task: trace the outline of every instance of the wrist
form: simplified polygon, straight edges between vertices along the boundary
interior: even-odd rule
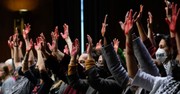
[[[175,30],[170,30],[170,33],[171,31],[174,35],[176,33]]]
[[[13,47],[17,47],[19,46],[15,44]]]
[[[87,60],[88,59],[89,60],[93,60],[93,58],[91,54],[88,54]]]
[[[38,53],[41,53],[41,50],[36,50],[38,55]]]
[[[69,41],[70,39],[69,35],[66,39],[65,37],[65,41]]]
[[[70,61],[75,61],[77,59],[74,57],[72,55]]]
[[[140,21],[138,19],[136,22],[136,25],[139,25],[140,23]]]

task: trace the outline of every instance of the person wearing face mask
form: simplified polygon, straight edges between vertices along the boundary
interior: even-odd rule
[[[172,70],[175,64],[173,57],[174,52],[173,54],[172,51],[173,50],[175,49],[172,49],[171,42],[169,36],[162,35],[161,37],[162,37],[159,43],[159,46],[155,54],[157,61],[158,62],[160,62],[163,66],[165,70],[167,75],[172,76]]]

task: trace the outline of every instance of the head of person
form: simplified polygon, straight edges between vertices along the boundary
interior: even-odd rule
[[[99,57],[96,65],[99,67],[103,67],[104,65],[103,58],[101,54]]]
[[[160,41],[158,47],[158,48],[155,54],[156,54],[156,59],[160,61],[162,63],[168,60],[169,58],[170,60],[171,54],[171,42],[169,41],[171,41],[169,36],[161,35]]]
[[[5,79],[5,77],[7,77],[10,73],[8,67],[5,63],[1,63],[0,66],[0,79]]]
[[[7,59],[5,62],[6,66],[7,65],[10,72],[13,72],[13,63],[12,59]]]
[[[83,53],[79,56],[78,61],[78,62],[84,69],[85,65],[85,60],[87,59],[88,55],[87,53]]]

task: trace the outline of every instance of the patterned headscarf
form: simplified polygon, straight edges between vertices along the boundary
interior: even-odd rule
[[[171,76],[167,77],[167,79],[162,83],[164,84],[161,84],[157,91],[156,90],[155,94],[180,94],[180,81],[177,81],[172,78],[174,77],[169,77]]]

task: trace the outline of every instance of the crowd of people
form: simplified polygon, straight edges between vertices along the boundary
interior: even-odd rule
[[[26,24],[22,34],[25,44],[26,51],[24,55],[22,52],[22,42],[19,38],[18,31],[16,30],[15,34],[9,37],[8,44],[11,51],[11,58],[0,64],[0,94],[180,94],[180,54],[180,36],[176,28],[177,21],[180,10],[175,3],[170,3],[169,1],[165,0],[166,6],[165,10],[166,12],[166,17],[165,19],[169,27],[170,35],[160,34],[158,35],[159,41],[157,41],[157,37],[154,36],[153,29],[153,23],[152,14],[148,11],[147,27],[148,32],[147,34],[141,22],[143,9],[143,5],[140,5],[140,10],[138,14],[134,13],[132,9],[127,12],[124,22],[120,21],[119,23],[121,28],[124,32],[125,38],[125,50],[119,49],[119,40],[108,35],[107,32],[112,32],[105,29],[108,26],[106,22],[108,16],[106,15],[102,24],[101,32],[102,38],[94,46],[90,35],[87,35],[88,42],[86,46],[86,51],[81,54],[79,53],[80,47],[79,40],[75,39],[72,43],[69,33],[69,28],[67,24],[63,24],[64,32],[59,34],[57,26],[51,34],[52,42],[48,43],[42,32],[36,39],[36,42],[33,42],[29,35],[31,29],[29,24]],[[58,41],[60,35],[66,42],[68,44],[64,46],[64,50],[60,51],[58,48]],[[136,35],[133,30],[136,25],[139,33]],[[171,15],[169,12],[171,10]]]

